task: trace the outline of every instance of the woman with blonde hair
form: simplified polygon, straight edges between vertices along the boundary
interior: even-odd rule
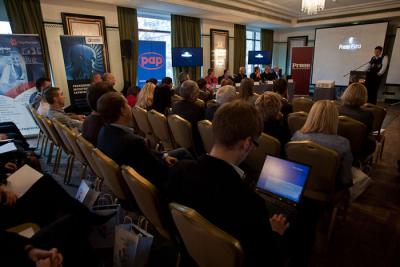
[[[352,186],[352,174],[351,170],[353,159],[349,141],[345,138],[337,134],[338,125],[339,121],[338,116],[338,111],[334,102],[329,100],[320,100],[313,104],[306,121],[303,127],[293,135],[292,140],[295,141],[312,141],[318,144],[334,150],[338,153],[342,160],[341,166],[338,175],[337,186],[342,188]]]
[[[255,103],[256,108],[263,117],[264,125],[264,133],[273,136],[279,140],[283,148],[285,144],[289,141],[291,136],[290,131],[285,121],[281,112],[282,103],[280,95],[276,93],[272,92],[266,92],[258,97]]]
[[[253,89],[254,85],[254,81],[252,79],[246,78],[244,79],[242,79],[239,89],[239,98],[252,104],[254,104],[258,96],[259,95],[254,94]]]
[[[144,109],[148,110],[152,107],[153,103],[154,93],[156,85],[150,82],[149,82],[144,85],[144,86],[140,91],[137,98],[136,106],[140,107]]]

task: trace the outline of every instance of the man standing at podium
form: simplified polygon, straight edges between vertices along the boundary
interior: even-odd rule
[[[377,46],[374,51],[375,56],[371,58],[371,59],[367,66],[367,70],[366,85],[368,92],[368,103],[376,104],[377,100],[377,95],[382,78],[387,68],[388,62],[388,57],[385,55],[383,55],[383,49],[381,46]]]

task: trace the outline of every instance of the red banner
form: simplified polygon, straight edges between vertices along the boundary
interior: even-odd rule
[[[310,83],[311,69],[313,57],[313,47],[293,47],[292,50],[291,72],[292,78],[295,83],[295,95],[309,95],[309,87]]]

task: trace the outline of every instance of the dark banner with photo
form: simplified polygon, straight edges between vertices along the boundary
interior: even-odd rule
[[[291,74],[296,86],[295,85],[295,90],[294,94],[299,95],[309,95],[309,89],[311,74],[311,70],[313,59],[313,47],[292,47],[291,70]]]
[[[103,38],[100,36],[96,37],[78,36],[60,36],[68,87],[71,106],[76,110],[83,112],[90,111],[86,99],[86,95],[87,89],[90,85],[92,75],[96,73],[103,75],[105,71],[103,42]]]
[[[12,121],[16,124],[24,136],[30,136],[38,134],[38,129],[33,119],[26,108],[26,104],[28,104],[31,94],[35,92],[35,81],[39,78],[45,76],[45,71],[40,40],[38,35],[15,35],[0,35],[0,122]]]

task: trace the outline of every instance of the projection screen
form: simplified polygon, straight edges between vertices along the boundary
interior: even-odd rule
[[[334,80],[336,85],[341,86],[347,86],[349,81],[349,76],[343,76],[353,70],[369,61],[373,55],[375,46],[384,46],[387,27],[387,22],[381,23],[359,25],[328,28],[316,29],[314,55],[313,63],[312,84],[319,80]],[[362,67],[360,70],[364,70]]]
[[[397,28],[397,31],[395,40],[391,57],[389,63],[389,68],[387,77],[386,82],[387,84],[400,85],[400,28]]]

